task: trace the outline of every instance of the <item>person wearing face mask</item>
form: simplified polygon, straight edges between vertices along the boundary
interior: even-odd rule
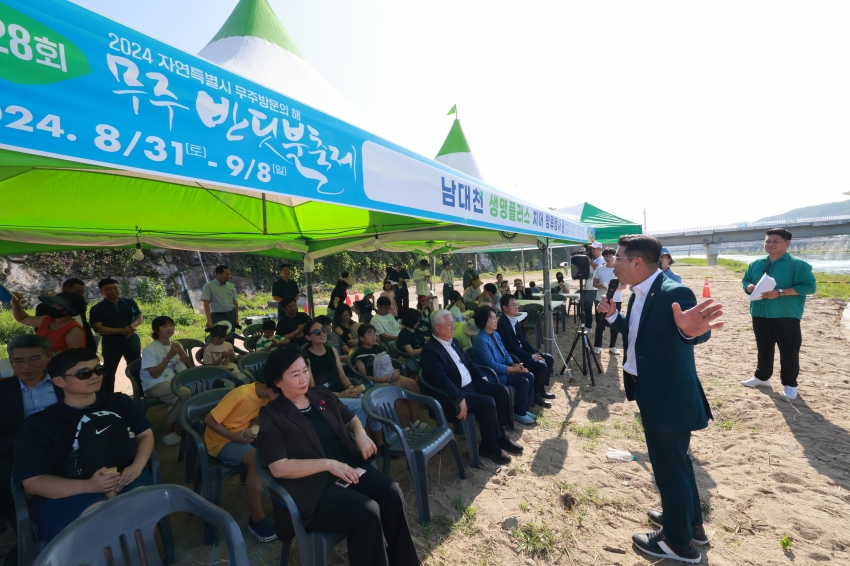
[[[61,293],[56,296],[40,296],[38,300],[48,305],[48,314],[41,316],[30,316],[23,308],[21,304],[22,296],[18,293],[12,293],[13,316],[19,323],[36,328],[36,335],[47,337],[51,343],[51,351],[56,352],[72,348],[84,348],[86,344],[85,332],[81,324],[73,318],[85,310],[85,302],[79,295],[68,293]]]
[[[82,325],[86,336],[86,347],[93,351],[97,351],[98,343],[95,339],[87,319],[87,314],[85,309],[73,318]],[[61,292],[79,295],[85,300],[85,284],[80,278],[69,278],[63,282]],[[39,303],[36,307],[35,312],[35,316],[40,316],[49,315],[51,307],[46,303]]]

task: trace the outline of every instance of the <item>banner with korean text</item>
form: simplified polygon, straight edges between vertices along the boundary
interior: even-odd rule
[[[0,148],[208,185],[265,192],[447,222],[573,241],[588,241],[588,226],[501,192],[491,186],[407,150],[221,68],[64,0],[40,0],[34,3],[0,0]]]

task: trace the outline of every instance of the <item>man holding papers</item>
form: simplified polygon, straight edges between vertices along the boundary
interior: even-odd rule
[[[740,382],[746,387],[771,387],[775,346],[779,348],[781,368],[780,377],[784,389],[782,396],[790,400],[797,398],[797,379],[799,372],[799,353],[802,341],[800,322],[804,310],[806,295],[816,293],[816,281],[810,264],[788,253],[793,235],[787,230],[780,227],[766,231],[764,248],[769,256],[753,261],[749,266],[742,280],[743,288],[750,297],[750,308],[758,353],[757,367],[753,377]]]

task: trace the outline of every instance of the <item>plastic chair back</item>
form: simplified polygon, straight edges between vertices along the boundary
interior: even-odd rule
[[[477,301],[464,301],[465,307],[469,310],[473,310],[477,309],[479,305],[478,305]]]
[[[257,335],[262,335],[262,323],[254,323],[256,324],[251,324],[246,327],[243,331],[243,337],[248,338]]]
[[[176,394],[180,387],[189,387],[193,396],[206,391],[216,388],[216,382],[222,383],[226,381],[234,382],[235,386],[245,385],[242,381],[223,368],[205,365],[207,366],[198,366],[189,368],[177,374],[171,381],[171,390]]]
[[[267,361],[271,354],[270,352],[261,351],[247,354],[238,358],[237,363],[240,372],[253,378],[255,382],[265,383],[264,369]]]
[[[244,346],[250,353],[256,350],[257,343],[262,336],[261,334],[256,334],[246,338],[244,342]]]
[[[279,484],[267,469],[262,465],[259,450],[256,450],[254,459],[255,467],[259,475],[269,492],[270,497],[274,503],[285,508],[288,512],[298,546],[301,563],[306,566],[326,566],[332,549],[346,538],[345,534],[315,531],[307,532],[303,524],[295,502],[285,488]],[[287,566],[291,541],[283,541],[280,565]]]
[[[35,561],[36,566],[127,565],[145,564],[155,566],[162,564],[155,541],[154,530],[161,519],[171,513],[186,512],[196,515],[215,526],[223,534],[230,565],[248,566],[249,562],[244,539],[238,525],[228,513],[205,500],[188,489],[177,485],[160,485],[141,488],[106,502],[77,519],[50,542]]]
[[[205,346],[204,342],[200,340],[189,338],[183,338],[174,340],[181,344],[191,359],[196,359],[192,352],[197,349],[202,350]],[[198,364],[202,363],[198,360]],[[198,353],[196,351],[195,355]]]

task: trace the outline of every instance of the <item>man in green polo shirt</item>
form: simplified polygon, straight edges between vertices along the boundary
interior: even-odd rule
[[[757,368],[753,377],[740,382],[746,387],[771,387],[775,347],[779,347],[781,368],[780,376],[784,391],[781,396],[790,400],[797,397],[797,379],[799,372],[799,353],[802,341],[800,322],[803,315],[806,296],[816,292],[816,281],[810,264],[789,254],[792,236],[788,230],[781,228],[767,230],[764,246],[768,256],[754,261],[749,266],[742,280],[744,290],[749,296],[765,273],[776,281],[776,288],[761,295],[761,299],[750,301],[750,308],[758,353]]]

